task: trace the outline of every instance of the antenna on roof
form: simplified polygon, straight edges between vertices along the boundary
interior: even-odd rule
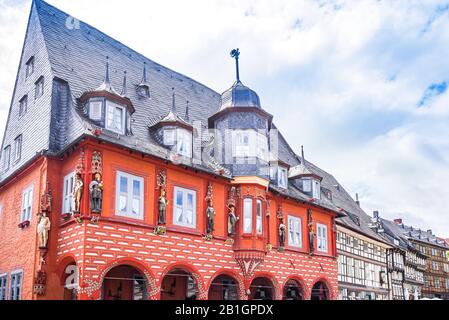
[[[359,197],[358,193],[356,193],[356,203],[360,208],[360,204]]]
[[[123,86],[121,94],[121,96],[126,97],[127,97],[127,71],[124,71]]]
[[[236,83],[238,83],[240,82],[239,69],[239,62],[238,62],[240,54],[239,48],[235,49],[233,49],[230,54],[232,58],[235,58],[236,64]]]
[[[176,110],[175,97],[175,89],[173,86],[172,91],[172,111],[175,115],[176,114]]]

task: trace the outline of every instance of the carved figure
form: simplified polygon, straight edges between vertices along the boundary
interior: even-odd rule
[[[211,200],[210,199],[209,204],[206,210],[206,232],[207,234],[211,234],[214,230],[215,215],[215,211],[213,207],[213,201]]]
[[[40,248],[47,248],[49,231],[51,227],[51,223],[49,217],[47,217],[47,213],[43,211],[42,215],[39,220],[37,227],[38,239]]]
[[[80,213],[81,199],[82,201],[83,192],[83,188],[84,184],[80,173],[76,173],[75,178],[74,189],[73,193],[74,209],[74,213]]]
[[[286,226],[283,219],[280,220],[279,229],[279,245],[280,247],[284,247],[285,245],[286,227]]]
[[[102,180],[101,179],[101,174],[97,173],[95,175],[95,179],[89,184],[90,200],[91,213],[101,213],[102,209],[103,184]]]
[[[158,213],[159,211],[158,220],[158,224],[161,225],[165,225],[166,223],[166,208],[169,203],[169,202],[166,198],[166,193],[165,189],[161,188],[160,195],[158,201]]]
[[[228,216],[228,236],[233,237],[235,236],[235,227],[238,220],[239,222],[239,216],[238,218],[235,214],[235,207],[233,206],[229,206],[229,211],[230,209]]]

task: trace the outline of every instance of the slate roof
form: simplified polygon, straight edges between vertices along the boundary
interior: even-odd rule
[[[47,152],[57,154],[85,135],[93,135],[94,126],[77,106],[77,99],[85,92],[94,90],[104,82],[106,57],[109,57],[109,72],[110,84],[118,92],[122,91],[124,70],[127,72],[127,96],[132,102],[135,109],[132,125],[132,135],[119,137],[115,134],[104,132],[99,139],[130,148],[164,159],[168,159],[168,151],[155,141],[148,128],[159,121],[169,113],[172,107],[172,88],[176,89],[177,114],[184,114],[182,101],[189,101],[189,122],[201,121],[203,127],[207,128],[208,118],[219,111],[221,104],[221,94],[190,78],[157,63],[83,22],[79,20],[79,28],[67,27],[67,21],[74,21],[71,16],[41,0],[34,0],[31,16],[37,14],[40,31],[43,36],[54,79],[68,84],[68,93],[70,100],[66,111],[52,113],[52,123],[68,123],[67,128],[48,126],[50,140],[57,140]],[[369,228],[370,219],[332,175],[314,165],[306,160],[307,169],[323,178],[321,186],[332,192],[332,202],[323,196],[318,205],[337,211],[341,208],[360,218],[360,226],[348,216],[338,219],[338,223],[382,241],[382,238]],[[287,143],[281,133],[279,139],[279,159],[293,167],[301,164],[300,158]],[[306,201],[310,198],[290,183],[288,190],[281,190],[273,185],[272,189]],[[144,65],[146,66],[146,82],[150,90],[150,98],[144,98],[138,95],[136,87],[141,84]],[[217,163],[209,166],[195,164],[189,159],[180,158],[184,164],[214,173],[221,167]],[[59,118],[61,112],[65,118]],[[58,103],[55,108],[61,108]],[[30,23],[37,23],[30,19]]]

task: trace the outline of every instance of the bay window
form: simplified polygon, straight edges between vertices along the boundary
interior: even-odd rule
[[[256,203],[256,231],[258,235],[261,235],[263,232],[263,219],[262,206],[262,202],[261,200],[257,200]]]
[[[243,232],[246,233],[252,233],[252,210],[253,200],[249,198],[245,198],[247,199],[244,199],[243,214]]]
[[[302,246],[302,229],[301,219],[298,217],[290,216],[289,214],[288,219],[288,244],[291,246],[301,248]]]
[[[234,131],[233,134],[233,146],[234,144],[233,155],[235,157],[244,158],[249,157],[251,156],[250,147],[250,131],[238,130],[240,131]]]
[[[241,158],[256,157],[264,161],[268,161],[268,142],[267,137],[263,134],[251,129],[246,130],[235,130],[232,132],[233,150],[233,157],[237,158]]]
[[[322,224],[317,223],[317,248],[319,252],[327,253],[328,251],[328,239],[327,226]]]
[[[73,172],[64,177],[63,184],[63,198],[62,209],[61,213],[63,214],[70,213],[73,211],[74,205],[73,201],[74,181],[75,173]]]
[[[173,216],[174,218],[173,224],[176,225],[191,228],[196,228],[196,191],[183,188],[179,187],[174,187],[174,193],[175,203],[173,208],[174,212]]]
[[[163,141],[164,145],[171,146],[175,144],[175,139],[176,141],[175,134],[176,133],[174,129],[165,129],[163,133]]]
[[[133,175],[122,172],[117,172],[116,189],[116,215],[121,216],[143,220],[144,196],[144,181],[142,177],[133,176]]]
[[[33,195],[33,187],[30,187],[25,190],[24,191],[22,197],[22,205],[20,217],[20,221],[21,223],[25,221],[31,221],[32,215]]]

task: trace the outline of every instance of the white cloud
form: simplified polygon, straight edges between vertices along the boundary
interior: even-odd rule
[[[449,92],[434,97],[425,107],[417,108],[420,99],[431,84],[449,81],[448,11],[444,1],[257,1],[253,0],[215,1],[128,1],[124,6],[122,1],[50,0],[52,4],[87,22],[163,65],[183,73],[219,91],[227,89],[234,80],[234,67],[229,55],[230,48],[239,47],[241,51],[241,75],[243,82],[257,91],[265,108],[275,116],[275,122],[296,151],[304,143],[308,158],[335,175],[352,194],[359,193],[365,211],[380,210],[383,215],[392,218],[401,215],[405,222],[416,223],[423,229],[432,228],[440,235],[449,237],[449,215],[445,201],[449,196],[447,164],[449,160]],[[9,105],[21,44],[16,40],[23,38],[29,2],[18,5],[14,2],[0,0],[0,60],[5,74],[0,77],[0,114],[2,121]]]

